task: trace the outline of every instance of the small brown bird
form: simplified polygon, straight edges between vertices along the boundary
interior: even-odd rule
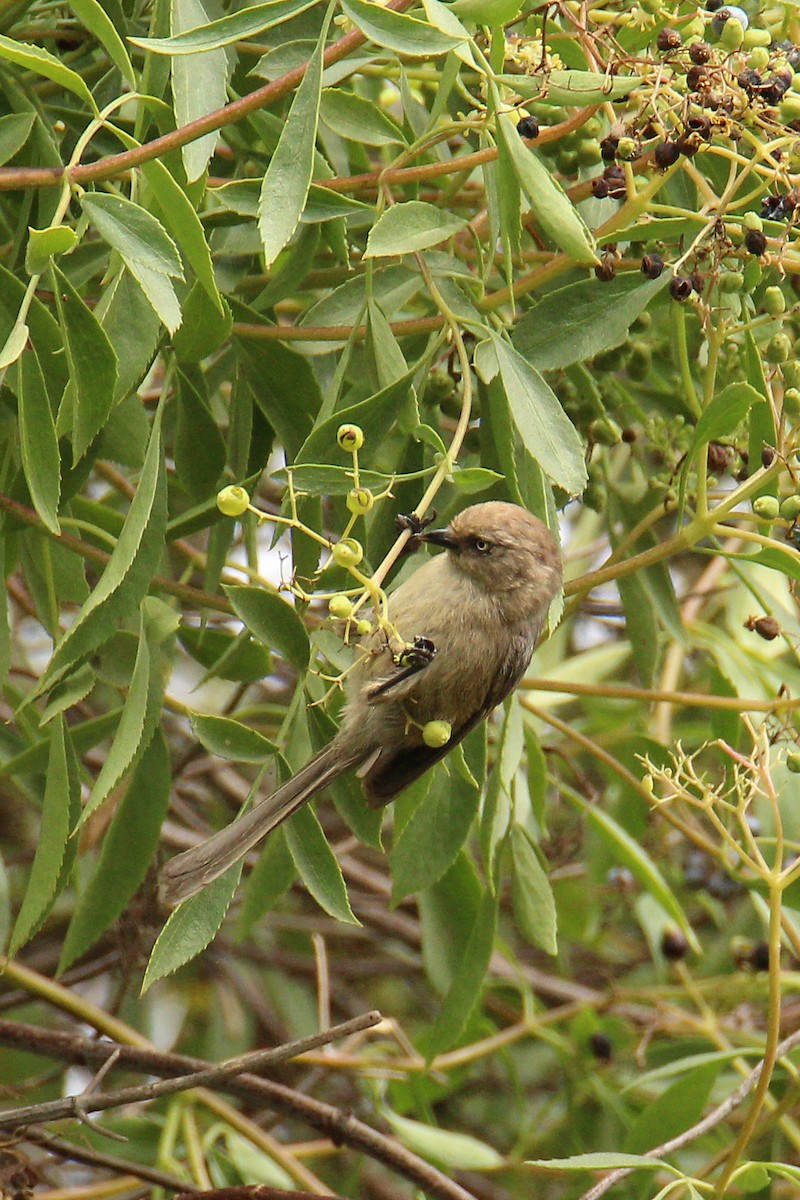
[[[343,773],[357,768],[366,798],[373,806],[388,803],[451,750],[511,692],[524,674],[562,580],[561,555],[552,534],[540,520],[515,504],[491,501],[469,507],[456,516],[446,529],[423,532],[419,539],[447,551],[416,570],[389,598],[389,619],[412,651],[403,654],[377,629],[361,644],[364,655],[349,677],[347,702],[340,728],[330,744],[285,783],[246,814],[204,842],[168,861],[160,876],[160,896],[165,905],[174,907],[219,876],[273,829]],[[421,729],[430,721],[448,722],[453,732],[444,745],[432,747],[424,742]]]

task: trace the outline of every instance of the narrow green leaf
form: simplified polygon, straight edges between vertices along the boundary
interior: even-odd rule
[[[39,838],[24,897],[11,937],[9,955],[13,957],[41,926],[56,899],[73,818],[73,808],[75,797],[68,770],[63,716],[59,716],[51,731],[45,791],[42,809]]]
[[[202,377],[190,370],[177,372],[177,395],[179,404],[173,451],[176,470],[179,481],[193,499],[200,501],[215,493],[225,466],[226,456],[225,444],[217,424],[209,410],[207,400],[197,389],[195,382],[203,385]],[[201,293],[212,314],[217,314]]]
[[[452,481],[460,493],[467,495],[479,493],[486,490],[505,478],[501,473],[481,467],[470,467],[454,470],[452,474]]]
[[[171,781],[169,754],[161,731],[157,730],[138,763],[103,841],[97,865],[78,901],[66,933],[59,966],[59,973],[89,949],[119,917],[142,882],[160,841],[161,826],[169,804]]]
[[[268,837],[260,858],[247,880],[237,930],[238,937],[247,937],[256,922],[268,912],[293,883],[297,873],[286,839],[284,828],[279,827]]]
[[[207,750],[223,758],[236,761],[261,762],[277,753],[277,747],[261,734],[238,721],[226,717],[193,713],[190,718],[193,731],[200,742]]]
[[[464,956],[483,895],[477,872],[467,851],[462,849],[451,868],[433,887],[420,893],[418,899],[422,937],[422,951],[426,974],[439,995],[446,995],[461,970]]]
[[[627,1131],[623,1147],[626,1152],[643,1153],[654,1146],[670,1140],[696,1124],[701,1118],[722,1065],[720,1061],[712,1061],[691,1070],[646,1104]]]
[[[337,920],[350,924],[360,924],[351,909],[344,880],[337,860],[327,841],[318,820],[310,807],[306,805],[293,815],[284,826],[288,845],[298,873],[309,892],[324,911]]]
[[[384,1107],[382,1114],[400,1142],[418,1155],[453,1171],[479,1170],[494,1170],[503,1165],[505,1160],[492,1146],[469,1135],[449,1131],[401,1116]]]
[[[26,143],[30,135],[36,118],[34,113],[14,113],[0,117],[0,165],[7,163]]]
[[[116,404],[111,416],[111,421],[119,411],[120,405],[142,381],[150,366],[156,353],[161,330],[158,318],[135,278],[124,263],[120,263],[118,273],[107,282],[95,313],[118,358],[118,378],[115,398]],[[137,398],[136,408],[139,416],[131,418],[138,429],[145,432],[144,447],[137,462],[134,447],[140,443],[140,438],[126,436],[121,450],[127,461],[133,454],[133,460],[125,465],[140,466],[146,449],[146,436],[149,430],[143,407]],[[110,423],[106,424],[103,434],[108,437]],[[114,456],[104,448],[104,453],[110,457]]]
[[[404,142],[402,131],[392,119],[371,101],[352,92],[348,92],[340,88],[331,88],[323,91],[319,117],[326,125],[343,138],[366,145],[381,146]]]
[[[77,245],[78,238],[71,226],[57,225],[39,229],[30,227],[25,259],[26,270],[31,275],[38,275],[44,272],[53,256],[69,252]]]
[[[390,856],[392,879],[392,903],[397,905],[405,896],[429,887],[436,883],[452,865],[465,841],[477,811],[480,795],[479,790],[440,763],[434,770],[427,793],[404,826],[392,849]]]
[[[236,864],[198,893],[187,900],[172,912],[156,941],[147,966],[141,990],[144,994],[154,982],[172,973],[204,950],[214,938],[222,923],[236,891],[242,871],[242,862]]]
[[[5,342],[0,350],[0,372],[17,361],[22,354],[27,344],[30,330],[26,324],[21,325],[14,325],[9,333]]]
[[[312,179],[321,93],[323,57],[332,10],[328,9],[316,48],[290,107],[277,145],[265,173],[260,194],[258,227],[261,235],[267,268],[271,265],[294,234],[305,206]]]
[[[375,44],[411,57],[432,58],[445,54],[461,45],[461,39],[441,32],[426,22],[408,15],[394,12],[363,0],[342,0],[342,9],[354,24]]]
[[[359,425],[364,433],[366,450],[371,450],[373,443],[378,444],[385,438],[412,386],[413,372],[413,368],[402,377],[364,401],[338,411],[318,424],[313,430],[300,448],[295,459],[296,464],[335,462],[341,462],[342,453],[336,441],[336,433],[340,425],[344,423]]]
[[[558,399],[539,373],[511,346],[499,336],[493,334],[492,339],[499,366],[503,385],[514,424],[525,448],[551,479],[572,494],[581,493],[587,480],[583,448],[575,428],[565,414]]]
[[[677,1174],[674,1167],[660,1159],[647,1157],[640,1155],[611,1152],[596,1152],[567,1157],[544,1160],[526,1160],[526,1164],[544,1170],[561,1171],[606,1170],[627,1169],[670,1170]]]
[[[567,195],[535,152],[524,145],[513,122],[507,113],[500,112],[497,118],[498,137],[503,139],[520,186],[526,195],[539,224],[561,250],[576,262],[591,265],[598,261],[594,238]]]
[[[227,88],[235,58],[222,48],[203,50],[190,58],[178,56],[172,58],[170,69],[175,118],[179,128],[221,108],[227,101]],[[205,27],[224,16],[220,0],[170,0],[171,31],[174,36]],[[188,180],[192,182],[201,178],[206,170],[219,138],[218,131],[212,131],[205,135],[195,138],[180,150]]]
[[[374,224],[367,238],[367,246],[364,257],[369,258],[407,254],[437,245],[456,233],[466,225],[466,220],[454,216],[434,205],[420,201],[409,201],[393,205],[383,213]]]
[[[603,103],[624,98],[642,83],[639,75],[625,76],[602,76],[595,72],[576,70],[553,70],[541,75],[497,75],[495,81],[511,88],[519,95],[527,99],[536,98],[545,90],[547,103],[559,106],[580,106]]]
[[[631,324],[645,310],[652,299],[668,284],[672,274],[666,270],[658,280],[642,282],[639,273],[623,273],[608,283],[600,283],[594,276],[549,293],[524,314],[513,331],[512,342],[519,353],[540,371],[562,368],[588,359],[625,341]]]
[[[268,650],[251,638],[235,635],[226,630],[194,627],[183,624],[179,631],[179,640],[190,655],[207,670],[209,675],[237,682],[249,683],[262,679],[273,672],[272,660]]]
[[[124,44],[113,22],[98,0],[69,0],[69,6],[86,29],[94,35],[104,48],[117,68],[134,89],[136,88],[136,75]]]
[[[493,951],[497,914],[497,899],[487,892],[480,907],[465,951],[461,970],[455,979],[444,1001],[426,1046],[426,1053],[429,1060],[456,1043],[466,1027],[472,1012],[477,1004]]]
[[[78,462],[102,428],[113,406],[117,381],[117,359],[111,344],[93,312],[89,309],[63,273],[53,263],[56,301],[70,376],[65,398],[70,397],[72,405],[72,430],[73,464]]]
[[[181,307],[174,287],[169,277],[138,262],[131,261],[126,264],[136,280],[149,303],[169,332],[173,335],[182,323]]]
[[[35,509],[48,529],[57,535],[60,531],[58,512],[61,484],[60,475],[60,457],[53,416],[39,361],[35,351],[31,348],[24,353],[20,362],[18,380],[19,426],[21,455],[24,474]]]
[[[106,242],[120,253],[126,263],[137,263],[161,274],[183,278],[183,269],[177,248],[159,220],[145,209],[116,193],[97,192],[84,194],[81,201],[83,211]]]
[[[202,224],[191,201],[164,162],[153,160],[142,165],[141,169],[157,201],[163,222],[172,237],[182,251],[200,283],[216,308],[222,315],[227,312],[217,286],[211,254]]]
[[[512,891],[515,917],[520,930],[529,941],[551,955],[557,955],[557,912],[550,882],[525,829],[514,822],[511,826],[511,845],[513,864]]]
[[[753,406],[763,403],[765,397],[748,383],[737,382],[729,385],[713,397],[699,418],[687,454],[688,459],[702,446],[709,442],[733,433]]]
[[[268,0],[270,2],[251,6],[236,12],[165,38],[129,37],[132,43],[150,52],[160,55],[187,55],[220,48],[259,34],[314,6],[319,0]]]
[[[240,585],[228,585],[223,587],[237,615],[254,635],[265,646],[276,649],[301,672],[307,669],[310,659],[310,645],[307,632],[303,623],[292,606],[275,593],[266,592],[263,588]]]
[[[146,591],[164,548],[166,528],[166,484],[162,459],[160,430],[161,412],[159,408],[154,422],[147,454],[137,490],[115,548],[99,582],[58,644],[35,691],[37,695],[50,688],[90,654],[118,628],[121,621],[135,611]]]
[[[14,63],[30,71],[45,77],[79,97],[95,115],[98,111],[93,97],[83,78],[76,72],[64,65],[61,60],[43,48],[13,40],[0,34],[0,58]]]

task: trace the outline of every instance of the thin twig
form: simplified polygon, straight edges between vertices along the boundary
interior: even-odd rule
[[[193,1195],[200,1189],[195,1189],[190,1183],[166,1172],[88,1147],[82,1146],[48,1134],[40,1130],[34,1130],[25,1134],[25,1141],[46,1148],[52,1153],[63,1159],[82,1163],[86,1165],[102,1167],[118,1173],[147,1181],[171,1191],[179,1192],[185,1195]]]

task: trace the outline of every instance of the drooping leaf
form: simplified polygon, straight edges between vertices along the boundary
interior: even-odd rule
[[[58,58],[45,49],[26,42],[12,40],[4,35],[0,35],[0,58],[14,63],[34,73],[45,77],[71,92],[84,102],[93,113],[97,114],[97,107],[90,91],[82,76],[68,67]]]
[[[39,361],[34,348],[29,348],[23,355],[20,363],[18,388],[20,444],[23,469],[35,508],[47,528],[57,535],[60,531],[58,512],[60,493],[60,458],[54,420]]]
[[[146,969],[142,986],[142,993],[146,992],[153,983],[171,973],[203,951],[214,938],[220,927],[237,888],[242,870],[241,861],[230,868],[201,891],[187,900],[171,913],[156,941]]]
[[[344,880],[338,862],[325,837],[319,822],[311,808],[307,804],[293,815],[284,825],[288,846],[299,875],[309,892],[324,911],[337,920],[350,924],[360,924],[351,909]]]
[[[136,86],[136,76],[124,43],[115,25],[98,0],[69,0],[69,5],[78,19],[100,42],[115,65],[134,90]]]
[[[396,904],[406,896],[429,887],[436,883],[453,863],[466,838],[477,811],[480,795],[479,789],[441,763],[434,770],[430,786],[425,796],[403,828],[392,849],[390,856],[392,876],[392,902]]]
[[[241,585],[228,585],[223,588],[236,613],[254,636],[264,645],[278,650],[301,672],[307,669],[310,659],[310,645],[306,629],[292,605],[278,596],[261,588]]]
[[[343,0],[342,5],[343,10],[353,23],[375,44],[411,57],[435,57],[447,53],[460,45],[461,39],[441,32],[426,22],[403,13],[397,13],[362,0]]]
[[[557,954],[557,912],[550,882],[525,829],[514,822],[509,830],[513,865],[512,889],[515,917],[521,931],[532,943],[552,955]]]
[[[458,1041],[478,1000],[488,968],[493,949],[497,915],[497,899],[487,891],[478,911],[465,951],[461,970],[454,980],[443,1003],[425,1048],[429,1061]]]

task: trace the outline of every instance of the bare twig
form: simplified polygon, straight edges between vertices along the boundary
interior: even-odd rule
[[[188,1182],[163,1171],[88,1147],[79,1145],[48,1134],[40,1130],[25,1133],[25,1140],[46,1149],[63,1159],[100,1167],[150,1182],[171,1191],[176,1191],[186,1195],[194,1195],[197,1190]]]

